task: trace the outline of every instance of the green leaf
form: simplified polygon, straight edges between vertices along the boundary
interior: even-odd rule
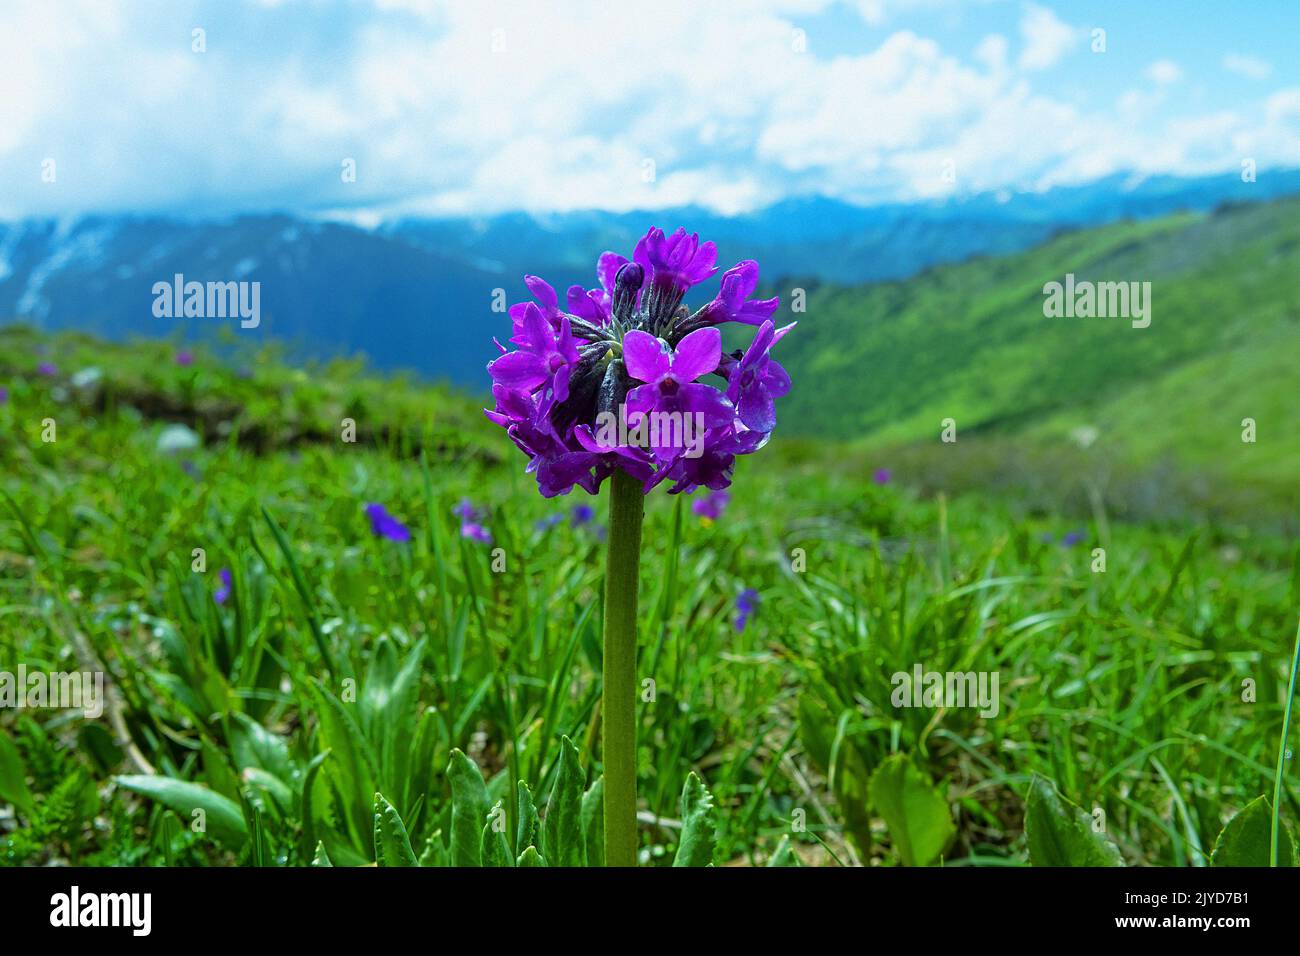
[[[486,786],[479,768],[460,749],[453,749],[447,771],[452,793],[451,832],[451,866],[480,867],[481,822],[488,813],[490,806]]]
[[[582,833],[581,814],[585,774],[580,764],[577,749],[567,736],[562,738],[558,771],[546,810],[544,846],[546,858],[553,867],[577,867],[583,864],[584,845]]]
[[[540,823],[538,812],[530,790],[522,780],[517,783],[519,818],[517,822],[516,842],[515,846],[527,847],[536,843],[539,835]]]
[[[1117,848],[1101,833],[1093,831],[1091,816],[1059,793],[1053,782],[1038,774],[1033,774],[1025,814],[1025,828],[1031,865],[1043,867],[1086,866],[1123,866],[1123,860]]]
[[[1259,796],[1232,817],[1220,833],[1211,856],[1210,865],[1217,867],[1266,867],[1270,865],[1272,807],[1266,796]],[[1288,829],[1283,825],[1279,829],[1278,865],[1288,867],[1296,866],[1296,849]]]
[[[26,769],[16,746],[4,730],[0,730],[0,799],[12,804],[25,814],[30,815],[34,806],[31,792],[26,781]]]
[[[148,775],[125,775],[112,778],[118,786],[156,800],[178,813],[187,826],[193,826],[193,811],[197,809],[204,811],[206,832],[227,847],[238,850],[247,842],[249,833],[240,805],[202,785],[167,777]]]
[[[486,867],[509,867],[515,865],[504,831],[505,813],[502,801],[498,801],[488,815],[487,821],[482,831],[480,844],[481,866]]]
[[[697,775],[692,771],[688,776],[681,795],[682,834],[673,863],[674,867],[703,867],[711,865],[715,839],[715,824],[713,818],[713,798]]]
[[[581,823],[583,832],[585,865],[589,867],[601,867],[605,866],[603,800],[604,790],[603,775],[596,780],[583,796],[581,808]]]
[[[410,843],[408,832],[399,814],[389,801],[378,792],[374,797],[374,846],[376,863],[382,867],[414,867],[418,865],[414,851]]]
[[[535,846],[529,846],[525,850],[519,857],[517,861],[517,866],[521,868],[530,867],[545,867],[546,863],[537,850]]]
[[[286,784],[293,780],[293,769],[286,740],[272,732],[244,713],[237,712],[232,715],[236,725],[231,734],[231,748],[238,768],[257,767],[273,775]]]
[[[924,773],[905,754],[895,754],[882,762],[871,776],[869,787],[875,807],[886,823],[894,846],[905,866],[928,866],[939,860],[953,839],[955,830],[947,800]]]
[[[314,855],[311,864],[314,867],[332,867],[333,865],[330,859],[323,843],[318,841]]]
[[[768,867],[797,867],[801,866],[799,858],[793,851],[792,844],[788,835],[783,835],[777,847],[773,852],[766,865]]]

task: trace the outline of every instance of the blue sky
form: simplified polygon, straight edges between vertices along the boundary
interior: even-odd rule
[[[1119,172],[1235,175],[1245,158],[1261,170],[1300,165],[1300,76],[1294,44],[1300,33],[1300,5],[1291,0],[1244,3],[1014,0],[661,0],[653,5],[515,0],[15,0],[0,11],[0,217],[129,211],[200,215],[272,210],[334,215],[365,223],[401,214],[482,214],[511,209],[652,208],[697,203],[726,212],[758,207],[792,195],[825,194],[860,203],[930,199],[975,192],[1039,190]]]

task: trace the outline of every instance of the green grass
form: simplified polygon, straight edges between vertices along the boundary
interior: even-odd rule
[[[1055,455],[1081,425],[1093,430],[1092,458],[1104,461],[1103,472],[1164,467],[1197,475],[1203,503],[1231,505],[1238,513],[1258,512],[1258,500],[1237,501],[1241,484],[1271,499],[1270,512],[1293,512],[1300,501],[1294,476],[1300,472],[1300,439],[1294,429],[1293,359],[1300,345],[1300,198],[1285,198],[1267,203],[1069,232],[1022,254],[935,268],[906,280],[857,289],[811,288],[799,328],[776,351],[796,382],[817,384],[793,391],[783,409],[784,419],[808,434],[858,441],[875,450],[935,445],[943,419],[955,419],[959,441],[975,444],[1005,439]],[[1151,282],[1152,325],[1138,330],[1125,318],[1045,318],[1043,285],[1063,281],[1068,271],[1079,280]],[[1240,440],[1245,417],[1257,421],[1257,441],[1249,445]]]
[[[529,833],[534,800],[546,827],[563,828],[598,777],[603,497],[594,524],[571,523],[573,499],[541,500],[513,450],[468,401],[441,389],[374,377],[347,363],[296,372],[269,355],[236,356],[226,367],[204,352],[182,369],[164,343],[118,346],[7,329],[0,334],[0,489],[0,597],[0,670],[106,670],[114,703],[99,721],[65,711],[0,709],[0,809],[0,860],[13,864],[347,864],[476,861],[484,808],[500,802],[508,823],[494,857],[580,862],[597,851]],[[928,862],[934,845],[947,865],[1026,863],[1025,798],[1039,773],[1088,813],[1104,811],[1105,838],[1129,864],[1200,865],[1229,816],[1274,788],[1300,584],[1295,541],[1279,534],[1175,516],[1129,523],[1098,507],[1088,521],[1014,496],[924,495],[904,482],[875,486],[868,469],[890,461],[780,437],[740,465],[726,518],[708,525],[662,493],[648,499],[643,548],[638,770],[643,861],[666,865],[675,855],[722,864]],[[986,719],[970,709],[893,708],[890,674],[924,668],[999,673],[1000,713]],[[373,537],[361,508],[380,501],[413,530],[407,545]],[[486,511],[492,546],[461,538],[452,508],[464,496]],[[165,422],[188,421],[204,434],[201,448],[166,454],[155,448]],[[742,633],[733,629],[734,599],[746,586],[759,590],[761,606]],[[1290,827],[1297,818],[1297,787],[1284,766],[1279,816]],[[219,568],[231,568],[234,594],[224,606],[212,600]],[[359,441],[340,441],[342,418],[356,418]],[[70,376],[93,365],[99,380],[77,388]],[[1106,548],[1106,573],[1090,571],[1095,547]],[[56,420],[57,442],[41,442],[45,418]],[[482,786],[454,751],[467,755],[487,779]],[[1085,540],[1067,549],[1059,538],[1078,527]],[[34,372],[42,359],[60,367],[53,379]],[[204,832],[193,830],[195,806],[207,810]],[[206,571],[194,571],[194,548],[206,551]],[[697,836],[717,828],[712,849]]]

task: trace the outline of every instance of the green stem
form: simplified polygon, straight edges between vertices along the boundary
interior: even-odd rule
[[[620,470],[614,472],[611,482],[604,611],[603,684],[604,825],[606,866],[635,866],[638,846],[636,815],[636,719],[637,598],[644,495],[640,483]]]
[[[1280,825],[1279,818],[1285,760],[1296,685],[1297,672],[1300,668],[1300,627],[1298,627],[1291,666],[1281,739],[1279,745],[1273,800],[1271,828],[1270,867],[1278,867],[1279,837]]]

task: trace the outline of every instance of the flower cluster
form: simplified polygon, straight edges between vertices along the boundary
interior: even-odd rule
[[[646,493],[662,482],[671,481],[670,493],[688,492],[702,486],[718,491],[730,485],[736,457],[762,448],[775,425],[774,399],[788,393],[791,381],[769,351],[794,325],[777,330],[771,320],[779,299],[751,300],[758,281],[758,264],[749,259],[724,272],[717,296],[692,314],[682,303],[687,290],[717,273],[715,245],[681,229],[669,235],[654,227],[637,244],[631,260],[607,251],[598,260],[599,289],[569,288],[563,309],[553,287],[534,275],[524,279],[535,300],[511,307],[513,351],[497,343],[502,355],[489,364],[495,407],[486,412],[528,457],[544,497],[567,494],[575,485],[595,495],[604,479],[620,469],[641,482]],[[723,354],[719,325],[733,321],[759,328],[748,349]],[[700,380],[715,375],[717,386]]]

